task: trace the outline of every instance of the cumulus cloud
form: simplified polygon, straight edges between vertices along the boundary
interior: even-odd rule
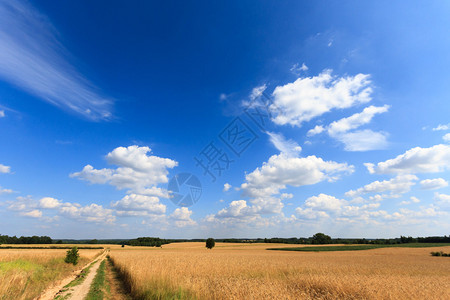
[[[444,207],[450,207],[450,195],[444,194],[440,194],[436,192],[434,196],[434,198],[437,204]]]
[[[408,205],[412,203],[420,203],[420,201],[417,197],[413,196],[411,196],[410,199],[410,201],[404,201],[400,202],[400,205]]]
[[[313,196],[309,198],[305,201],[305,206],[310,208],[317,209],[323,211],[339,211],[343,206],[347,204],[347,201],[339,199],[333,196],[327,195],[322,193],[317,196]]]
[[[186,207],[180,207],[182,208],[177,208],[169,217],[170,220],[173,221],[176,227],[183,227],[195,225],[197,224],[194,220],[190,219],[193,212],[191,211]]]
[[[330,135],[337,135],[357,128],[365,124],[370,123],[373,118],[376,114],[384,113],[388,111],[389,107],[388,105],[385,105],[381,107],[371,106],[367,107],[360,113],[353,114],[352,116],[345,118],[332,122],[329,126],[328,131]]]
[[[343,143],[346,151],[360,151],[377,150],[386,148],[388,144],[387,141],[387,134],[382,132],[375,132],[369,129],[361,130],[354,130],[361,126],[370,123],[373,118],[376,114],[384,113],[388,111],[389,107],[390,106],[386,105],[381,107],[371,106],[367,107],[360,113],[353,114],[352,116],[335,121],[325,128],[324,126],[319,125],[308,131],[307,135],[312,136],[320,133],[326,131],[329,136]]]
[[[102,205],[98,205],[94,203],[84,206],[74,203],[64,203],[59,210],[60,214],[76,220],[81,221],[101,223],[112,223],[115,221],[115,217],[113,214],[113,210],[104,208]]]
[[[361,103],[368,103],[371,99],[372,87],[369,79],[369,75],[363,74],[357,74],[356,76],[340,77],[332,76],[331,70],[326,70],[317,76],[312,77],[298,78],[295,82],[276,87],[273,93],[274,99],[274,103],[270,108],[278,112],[273,120],[276,124],[283,125],[301,126],[302,123],[310,120],[334,109],[339,109],[348,108]]]
[[[377,164],[369,163],[364,164],[371,174],[397,174],[406,173],[410,174],[419,173],[432,173],[441,172],[450,169],[450,146],[441,144],[426,148],[416,147],[409,150],[393,159],[388,160]]]
[[[443,140],[447,142],[450,142],[450,133],[448,133],[443,136]]]
[[[7,165],[0,164],[0,173],[10,173],[10,166],[5,166]]]
[[[51,197],[45,197],[39,200],[39,206],[42,208],[48,209],[52,209],[60,207],[62,204],[63,203],[59,200]]]
[[[232,186],[230,185],[232,184],[226,183],[224,185],[223,192],[226,192],[230,190]]]
[[[438,178],[434,179],[426,179],[421,181],[420,184],[422,189],[429,190],[437,189],[441,188],[446,187],[448,186],[448,182],[442,178]]]
[[[58,33],[46,16],[41,14],[27,2],[15,1],[1,1],[0,6],[0,77],[36,96],[58,107],[78,113],[87,118],[94,120],[106,119],[111,117],[112,100],[101,95],[95,87],[77,71],[68,61],[69,53],[62,45],[58,38]]]
[[[276,148],[281,152],[291,156],[297,156],[299,152],[301,152],[302,148],[295,141],[291,140],[287,140],[282,134],[278,133],[270,132],[266,132],[269,136],[271,142],[274,146]]]
[[[263,164],[263,166],[246,175],[246,182],[241,185],[241,189],[243,190],[245,195],[252,197],[262,197],[279,193],[280,189],[285,189],[287,185],[296,187],[315,184],[322,181],[334,181],[340,178],[344,174],[349,174],[353,172],[354,167],[345,163],[339,163],[332,161],[325,161],[321,158],[315,156],[301,157],[292,157],[282,154],[271,156],[268,161]]]
[[[398,176],[389,180],[379,181],[375,181],[360,188],[356,190],[352,190],[348,191],[345,195],[349,197],[356,197],[364,194],[373,193],[380,193],[389,192],[393,195],[402,194],[408,192],[418,179],[415,175],[398,175]]]
[[[168,182],[168,170],[178,165],[176,161],[167,158],[163,158],[156,156],[148,155],[152,150],[148,147],[141,147],[134,145],[127,147],[119,147],[115,149],[106,156],[107,161],[111,164],[119,166],[115,169],[108,168],[96,169],[90,165],[86,165],[82,171],[70,174],[71,177],[76,177],[90,182],[94,184],[109,184],[114,186],[119,189],[127,189],[138,194],[143,194],[159,196],[165,196],[166,192],[155,186],[159,184]]]
[[[83,206],[77,203],[64,202],[60,200],[50,197],[45,197],[37,201],[30,196],[24,197],[18,196],[15,201],[8,201],[7,209],[14,211],[18,211],[21,216],[26,216],[38,218],[43,218],[47,220],[54,220],[58,218],[58,215],[62,215],[75,220],[80,221],[103,223],[112,223],[116,220],[112,209],[107,209],[100,205],[94,204]],[[44,217],[42,211],[39,209],[53,210],[57,215],[53,218]]]
[[[166,205],[159,203],[159,197],[134,194],[129,194],[131,195],[127,195],[120,200],[111,204],[112,207],[116,209],[118,215],[124,215],[133,216],[153,214],[164,214],[166,211]]]
[[[326,129],[321,125],[317,125],[312,129],[311,129],[307,132],[307,136],[310,137],[321,133]]]
[[[35,218],[41,218],[42,216],[42,211],[35,209],[36,210],[32,210],[27,212],[21,212],[20,215],[23,216]]]

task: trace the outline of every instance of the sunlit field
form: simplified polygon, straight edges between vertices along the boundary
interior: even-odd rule
[[[267,247],[288,247],[284,244],[224,244],[218,243],[214,249],[208,250],[204,247],[204,243],[175,243],[158,248],[135,247],[115,248],[111,250],[111,257],[130,287],[132,294],[140,299],[168,298],[227,299],[362,299],[450,299],[450,259],[430,256],[430,251],[443,251],[450,252],[450,247],[422,248],[388,248],[359,251],[323,252],[267,251]]]
[[[80,260],[77,266],[65,263],[64,259],[67,249],[0,249],[0,299],[32,299],[40,295],[48,286],[65,277],[70,275],[73,271],[80,269],[87,263],[101,253],[102,250],[97,249],[93,250],[89,249],[83,249],[79,250],[80,256]],[[38,245],[44,247],[47,245]],[[2,245],[4,247],[9,245]]]

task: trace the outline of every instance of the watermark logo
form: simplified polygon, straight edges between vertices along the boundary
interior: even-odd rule
[[[192,206],[194,204],[200,199],[202,192],[202,186],[200,180],[194,175],[190,173],[179,173],[171,178],[168,185],[168,189],[170,196],[171,201],[177,206],[186,207]]]

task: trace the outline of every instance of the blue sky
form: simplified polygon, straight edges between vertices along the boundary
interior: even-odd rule
[[[12,1],[0,3],[0,233],[12,235],[48,235],[54,238],[126,238],[140,236],[157,236],[169,238],[308,236],[322,231],[334,237],[380,237],[440,235],[448,234],[450,226],[450,91],[448,87],[450,72],[449,4],[437,1],[400,3],[347,1],[339,3],[332,1],[253,1],[219,2],[201,1],[180,3],[99,1],[91,2]],[[198,202],[188,207],[174,205],[168,181],[179,173],[191,173],[201,181],[202,193]]]

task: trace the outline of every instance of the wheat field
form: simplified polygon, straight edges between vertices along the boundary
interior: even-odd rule
[[[61,249],[0,249],[0,299],[11,300],[32,299],[37,296],[51,284],[69,275],[74,271],[79,269],[85,264],[101,253],[101,250],[83,249],[79,250],[80,256],[80,260],[77,266],[65,263],[64,258],[67,250]]]
[[[217,243],[215,249],[206,250],[203,243],[175,243],[158,248],[134,247],[112,248],[110,256],[131,289],[133,296],[143,299],[165,299],[169,298],[204,299],[450,299],[450,259],[430,256],[430,251],[449,251],[449,247],[423,248],[387,248],[361,251],[317,252],[267,251],[267,247],[284,247],[288,245],[264,244],[227,244]]]

